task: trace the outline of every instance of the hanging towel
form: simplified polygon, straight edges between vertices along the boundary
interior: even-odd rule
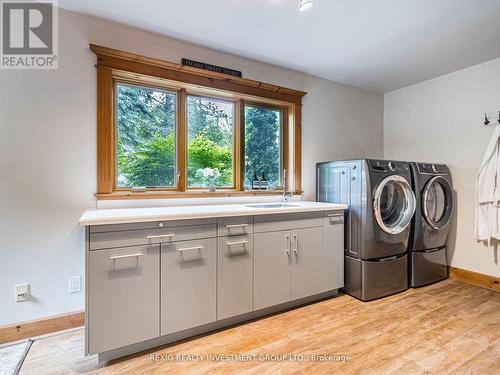
[[[481,241],[490,241],[492,238],[500,240],[500,127],[496,125],[482,160],[476,182],[476,201],[475,230],[475,237]]]

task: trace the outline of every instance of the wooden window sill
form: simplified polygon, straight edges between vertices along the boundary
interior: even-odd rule
[[[211,192],[198,190],[194,191],[182,192],[152,191],[141,192],[119,191],[111,193],[101,193],[95,194],[97,200],[118,200],[141,199],[157,199],[180,198],[205,198],[228,197],[238,196],[239,197],[246,196],[250,197],[257,196],[271,196],[282,195],[283,191],[278,191],[254,190],[248,191],[228,190],[220,189],[215,192]],[[303,192],[295,191],[292,195],[299,195]]]

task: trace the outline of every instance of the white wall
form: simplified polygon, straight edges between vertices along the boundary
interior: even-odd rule
[[[475,178],[486,146],[493,130],[493,126],[483,127],[484,112],[489,112],[493,115],[492,124],[496,123],[500,106],[500,59],[495,60],[385,94],[384,101],[384,158],[444,163],[448,164],[451,170],[457,201],[455,225],[451,234],[450,242],[452,256],[451,265],[457,267],[499,277],[500,271],[497,252],[494,247],[478,242],[474,239],[474,214]]]
[[[92,194],[96,188],[96,96],[95,55],[87,48],[90,42],[172,61],[185,57],[242,70],[245,77],[307,91],[303,111],[303,185],[306,199],[314,199],[316,162],[330,159],[358,157],[382,157],[382,127],[383,97],[346,86],[266,64],[207,49],[87,16],[60,10],[60,42],[59,71],[0,71],[0,325],[82,309],[84,305],[84,293],[71,294],[67,292],[67,276],[84,274],[84,232],[76,223],[84,209],[96,207]],[[14,284],[28,281],[32,286],[33,299],[28,302],[14,303]]]

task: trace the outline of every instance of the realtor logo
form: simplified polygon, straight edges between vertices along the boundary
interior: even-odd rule
[[[58,69],[57,42],[57,7],[54,1],[34,2],[5,0],[1,2],[1,15],[2,25],[1,30],[2,34],[1,39],[2,42],[0,64],[1,69]]]

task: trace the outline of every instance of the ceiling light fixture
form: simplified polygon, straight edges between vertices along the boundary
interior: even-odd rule
[[[300,11],[304,11],[308,9],[312,6],[312,0],[300,0],[300,5],[299,9]]]

